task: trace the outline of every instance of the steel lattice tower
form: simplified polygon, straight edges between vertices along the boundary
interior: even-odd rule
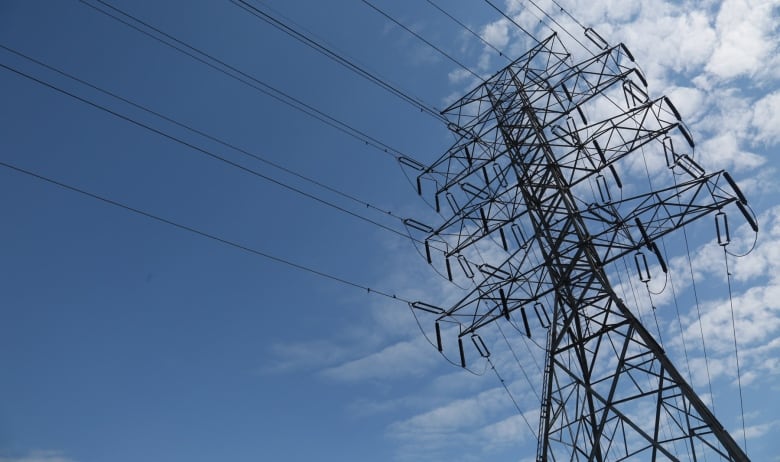
[[[418,193],[426,197],[443,219],[435,226],[407,219],[407,227],[423,245],[425,258],[449,279],[470,278],[474,287],[454,305],[444,308],[420,301],[412,306],[435,315],[438,346],[442,350],[441,322],[458,324],[461,361],[465,363],[463,339],[471,336],[479,350],[479,329],[502,318],[521,321],[529,337],[532,329],[546,329],[547,342],[536,461],[717,460],[744,461],[748,458],[670,361],[662,348],[609,283],[610,264],[632,255],[641,274],[648,273],[648,259],[667,271],[656,240],[707,214],[723,215],[723,208],[732,204],[757,228],[745,207],[746,201],[727,172],[707,173],[680,147],[693,148],[693,141],[668,97],[649,99],[645,80],[625,45],[609,46],[589,30],[600,51],[576,64],[555,33],[443,111],[458,141],[430,167],[402,158],[401,163],[416,171]],[[644,192],[621,184],[620,173],[624,163],[637,156],[660,158],[668,175],[653,179],[653,190]]]

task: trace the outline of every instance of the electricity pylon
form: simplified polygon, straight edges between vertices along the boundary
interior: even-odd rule
[[[654,337],[612,287],[609,279],[611,264],[632,255],[643,281],[650,277],[649,260],[666,273],[666,265],[657,240],[706,215],[714,214],[725,234],[724,207],[734,207],[757,229],[739,189],[726,171],[707,173],[682,147],[693,149],[694,142],[668,97],[649,99],[644,78],[625,45],[610,46],[590,29],[586,33],[599,50],[576,64],[555,33],[443,111],[457,140],[443,156],[428,167],[404,158],[400,163],[416,171],[418,194],[425,196],[443,219],[435,226],[407,219],[407,227],[423,245],[426,259],[450,280],[471,278],[472,290],[450,307],[417,301],[412,307],[435,314],[438,347],[442,350],[441,322],[454,322],[458,324],[461,362],[465,365],[463,339],[469,335],[482,356],[488,355],[477,332],[484,326],[503,319],[521,321],[528,336],[533,329],[545,328],[547,340],[536,461],[713,460],[747,461],[747,456],[678,371]],[[645,165],[661,158],[663,174],[648,175],[649,192],[621,182],[621,173],[635,169],[643,155]]]

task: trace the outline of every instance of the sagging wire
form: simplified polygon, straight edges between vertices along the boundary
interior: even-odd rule
[[[194,227],[182,224],[106,197],[17,166],[0,161],[0,166],[37,179],[56,186],[82,195],[150,219],[215,241],[257,256],[327,279],[334,281],[375,294],[404,303],[411,303],[408,299],[388,291],[374,289],[364,285],[278,256],[273,255],[264,251],[243,245],[204,231]]]
[[[721,246],[724,248],[724,258],[729,298],[729,304],[734,344],[734,349],[736,364],[737,381],[739,392],[740,412],[741,418],[743,442],[745,451],[747,454],[747,441],[745,421],[744,405],[740,363],[739,352],[736,329],[735,313],[734,308],[732,288],[731,279],[732,275],[730,271],[728,258],[729,254],[726,249],[728,243]]]

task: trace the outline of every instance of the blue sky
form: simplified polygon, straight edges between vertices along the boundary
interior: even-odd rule
[[[0,276],[0,462],[343,460],[533,460],[538,412],[534,388],[536,347],[505,325],[522,358],[516,361],[500,342],[490,343],[497,369],[508,385],[512,398],[485,364],[474,361],[471,373],[449,364],[426,342],[406,304],[293,268],[4,167],[0,169],[3,257]],[[95,0],[9,1],[0,4],[0,63],[166,134],[167,138],[5,68],[0,69],[0,161],[255,250],[403,298],[444,304],[458,293],[429,269],[409,239],[207,155],[203,150],[395,230],[404,230],[398,218],[431,216],[391,155],[338,131],[132,29],[86,5],[108,8]],[[597,0],[585,7],[559,1],[579,21],[593,27],[611,43],[625,42],[646,74],[651,95],[669,95],[696,139],[696,160],[708,170],[729,169],[759,218],[761,231],[752,254],[730,259],[748,455],[754,460],[778,460],[780,348],[780,262],[777,147],[780,143],[780,4],[777,0],[669,1],[626,2]],[[454,141],[443,123],[290,38],[228,1],[148,2],[113,0],[108,3],[424,163],[436,160]],[[670,286],[653,298],[667,351],[741,445],[743,432],[724,259],[710,218],[690,229],[690,263],[678,234],[665,241],[681,310],[677,318]],[[474,77],[360,1],[312,2],[267,1],[263,3],[373,73],[429,106],[443,108],[475,85]],[[376,5],[480,75],[487,77],[506,64],[505,59],[426,2],[375,1]],[[435,2],[509,56],[519,56],[528,45],[527,38],[485,2]],[[25,55],[360,200],[361,204],[56,73],[8,50]],[[539,38],[551,32],[528,1],[495,2]],[[734,254],[744,253],[754,240],[740,216],[731,216]],[[578,28],[550,2],[536,2],[573,32]],[[636,305],[641,318],[653,320],[646,294]],[[690,274],[695,273],[700,317],[693,302]],[[665,284],[656,278],[650,288],[660,291]]]

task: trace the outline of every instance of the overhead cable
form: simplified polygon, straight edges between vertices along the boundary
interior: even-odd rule
[[[0,67],[81,102],[110,114],[120,119],[161,136],[191,149],[218,161],[241,170],[249,174],[267,181],[327,206],[406,238],[410,237],[402,232],[333,203],[257,171],[233,161],[183,139],[159,129],[84,98],[12,67],[0,63]]]
[[[244,0],[230,0],[233,4],[243,9],[259,19],[274,27],[346,68],[367,80],[377,85],[424,112],[441,121],[446,122],[445,118],[440,114],[439,110],[417,98],[410,95],[384,79],[369,71],[342,55],[275,17]]]
[[[394,294],[389,291],[379,290],[349,280],[269,253],[264,251],[243,245],[193,227],[179,223],[143,210],[62,182],[2,161],[0,161],[0,166],[38,179],[70,191],[75,192],[113,206],[179,229],[216,241],[229,246],[278,263],[356,288],[364,290],[368,293],[372,293],[401,302],[412,303],[405,298]]]
[[[48,64],[31,57],[23,53],[0,44],[0,48],[81,84],[162,119],[172,124],[229,148],[278,170],[282,171],[314,185],[334,193],[361,205],[402,221],[402,218],[390,211],[375,206],[355,196],[284,166],[265,157],[249,151],[203,131],[190,126],[115,93],[104,89],[87,81]]]
[[[489,0],[485,0],[486,3],[508,20],[520,30],[523,32],[536,43],[539,43],[538,39],[532,34],[518,23],[511,17]]]
[[[413,158],[413,156],[403,153],[396,149],[358,129],[271,85],[163,31],[101,0],[93,0],[115,11],[129,19],[124,19],[111,12],[98,7],[85,0],[78,0],[83,4],[185,55],[274,99],[305,114],[382,152],[391,156],[397,160],[400,157]]]
[[[492,44],[485,39],[479,34],[448,12],[431,0],[425,0],[436,9],[449,18],[472,35],[481,41],[485,45],[493,50],[501,56],[508,60],[511,59],[502,52],[502,51]]]
[[[360,0],[365,4],[371,8],[421,41],[427,45],[476,78],[477,78],[481,83],[484,79],[458,60],[417,33],[384,11],[367,0]]]

